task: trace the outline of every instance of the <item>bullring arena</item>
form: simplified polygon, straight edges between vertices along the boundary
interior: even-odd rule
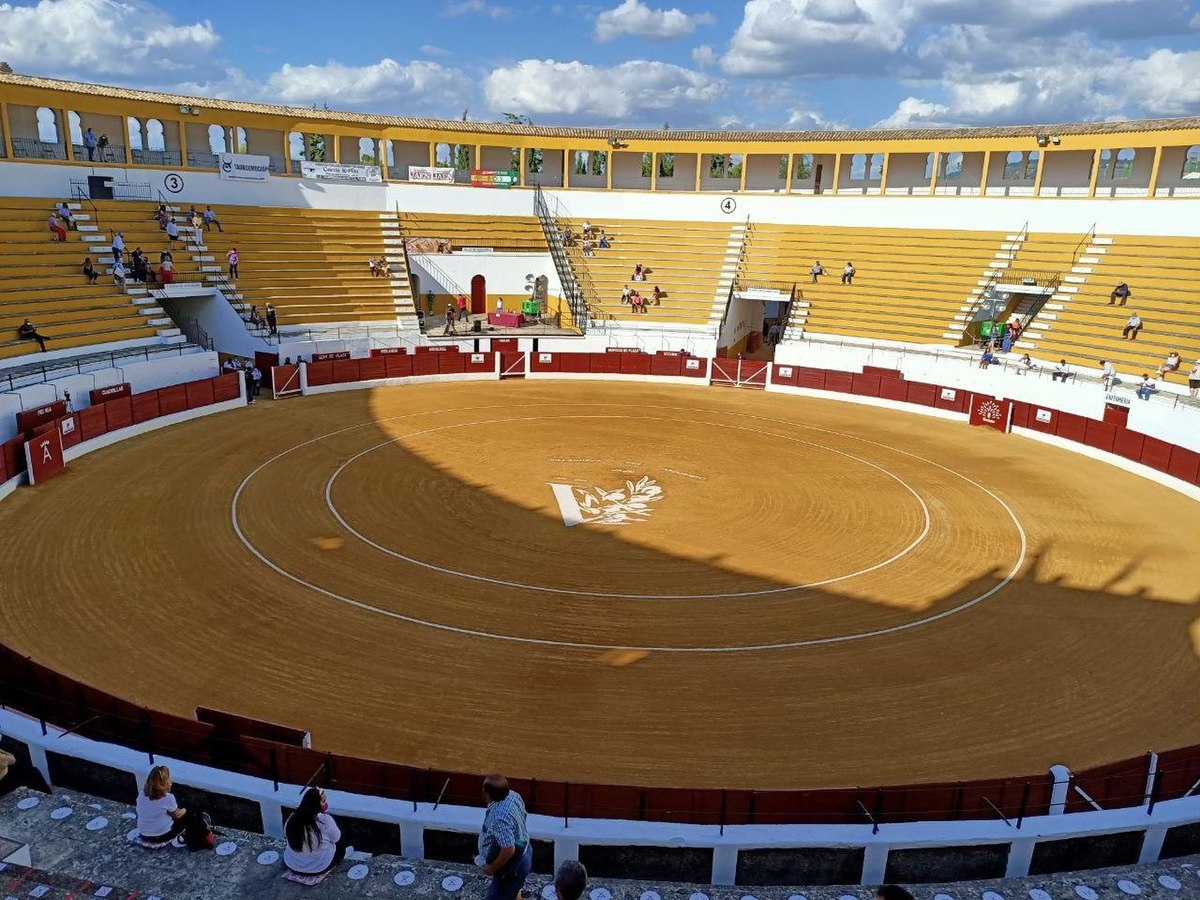
[[[1200,120],[1180,119],[918,132],[639,132],[368,116],[179,96],[0,73],[0,318],[0,550],[8,562],[0,606],[0,745],[14,760],[0,809],[0,893],[56,883],[68,897],[122,884],[127,896],[452,896],[484,889],[475,856],[485,774],[503,772],[528,806],[534,892],[555,900],[549,878],[564,861],[586,864],[596,900],[717,900],[869,898],[881,882],[905,882],[923,900],[1200,895],[1200,564],[1194,524],[1200,492],[1200,218]],[[151,853],[156,842],[121,824],[153,766],[168,765],[181,805],[205,811],[224,838],[212,854]],[[280,858],[286,821],[315,786],[357,851],[302,889]],[[93,158],[80,127],[115,136]]]

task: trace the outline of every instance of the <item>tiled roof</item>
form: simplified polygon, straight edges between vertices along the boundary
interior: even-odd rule
[[[196,106],[204,110],[221,110],[280,116],[300,120],[312,120],[332,123],[435,130],[440,132],[608,140],[612,138],[642,141],[792,142],[1024,138],[1044,135],[1122,134],[1180,130],[1200,130],[1200,117],[966,128],[839,131],[728,131],[644,130],[619,128],[536,126],[399,116],[374,115],[182,95],[13,74],[0,74],[1,83],[143,102]]]

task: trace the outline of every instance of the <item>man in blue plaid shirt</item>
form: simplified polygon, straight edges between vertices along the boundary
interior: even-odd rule
[[[479,854],[475,861],[491,879],[485,900],[516,900],[530,872],[532,860],[532,848],[527,828],[525,805],[520,795],[511,789],[502,775],[488,775],[484,782],[483,792],[487,808],[479,839]]]

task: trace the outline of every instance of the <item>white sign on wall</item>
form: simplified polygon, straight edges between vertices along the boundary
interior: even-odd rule
[[[539,353],[539,357],[538,361],[543,364],[547,364],[552,362],[553,357],[551,353]]]
[[[412,182],[435,183],[454,183],[455,169],[448,167],[434,167],[408,166],[408,180]]]
[[[224,152],[218,155],[218,167],[220,178],[226,180],[249,181],[266,181],[270,176],[270,158],[266,156]]]
[[[1051,422],[1052,416],[1051,411],[1039,408],[1036,411],[1035,417],[1038,422],[1046,424]]]
[[[350,165],[322,162],[301,161],[301,173],[304,178],[369,183],[382,183],[382,171],[379,166],[363,165]]]
[[[942,388],[940,394],[942,400],[951,402],[955,400],[956,396],[956,391],[952,389]]]
[[[1106,403],[1127,408],[1131,408],[1131,398],[1126,395],[1114,392],[1108,392],[1105,396]]]

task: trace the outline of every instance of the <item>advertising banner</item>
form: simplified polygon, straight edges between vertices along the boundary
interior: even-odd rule
[[[443,183],[454,184],[455,169],[448,167],[434,167],[408,166],[408,178],[410,182],[433,183]]]
[[[970,424],[988,427],[1006,433],[1011,430],[1012,410],[1012,401],[998,399],[985,395],[973,394],[971,400],[969,418]]]
[[[518,181],[518,173],[510,170],[502,171],[471,169],[471,184],[476,187],[495,188],[510,188],[516,185]]]
[[[382,172],[380,166],[339,164],[324,162],[315,162],[301,161],[301,173],[304,178],[365,183],[383,183]]]
[[[266,181],[270,176],[270,158],[266,156],[232,153],[225,152],[218,154],[218,167],[220,178],[226,180],[249,181]]]

